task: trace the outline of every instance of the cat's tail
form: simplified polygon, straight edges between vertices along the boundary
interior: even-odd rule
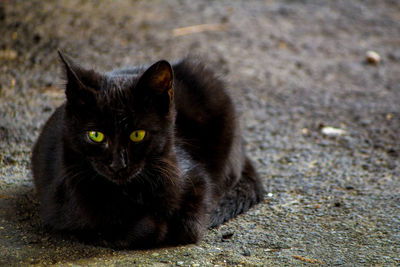
[[[265,191],[260,179],[257,174],[250,160],[246,158],[244,166],[241,177],[237,184],[220,200],[215,210],[211,214],[209,227],[217,226],[230,219],[250,209],[254,205],[260,202],[264,199],[264,195]]]

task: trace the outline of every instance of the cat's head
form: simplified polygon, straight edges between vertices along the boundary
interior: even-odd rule
[[[140,176],[146,166],[153,164],[170,152],[173,135],[175,112],[173,106],[173,73],[171,65],[166,61],[160,61],[145,69],[132,72],[110,73],[103,74],[81,67],[68,57],[60,53],[60,57],[65,67],[66,79],[66,95],[65,116],[63,138],[70,148],[80,154],[82,158],[90,162],[94,170],[99,174],[118,184],[124,184]]]

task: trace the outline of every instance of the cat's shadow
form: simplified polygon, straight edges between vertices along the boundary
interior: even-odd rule
[[[18,186],[10,189],[0,190],[0,217],[1,235],[5,238],[0,242],[3,248],[1,253],[0,266],[19,264],[53,264],[63,262],[74,262],[101,256],[106,257],[114,252],[112,249],[84,244],[73,237],[59,234],[51,233],[42,225],[39,214],[39,204],[33,186]]]

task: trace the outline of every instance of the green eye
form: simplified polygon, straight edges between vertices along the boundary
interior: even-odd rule
[[[99,143],[103,141],[105,137],[103,133],[102,132],[94,131],[89,131],[88,133],[88,137],[91,138],[89,139],[97,143]]]
[[[133,142],[139,142],[143,140],[146,134],[146,131],[144,130],[136,130],[131,133],[130,138]]]

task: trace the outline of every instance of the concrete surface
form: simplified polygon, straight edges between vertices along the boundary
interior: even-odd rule
[[[113,1],[109,0],[89,1],[6,1],[0,3],[0,266],[36,265],[83,266],[179,265],[184,266],[223,265],[296,265],[393,266],[400,265],[400,4],[398,0],[374,0],[234,1]],[[76,58],[85,65],[104,72],[120,66],[150,63],[163,58],[171,60],[190,54],[198,55],[217,71],[227,82],[237,104],[249,153],[256,163],[267,189],[266,200],[246,214],[206,233],[198,245],[142,251],[120,251],[84,245],[70,238],[50,235],[41,228],[29,167],[30,151],[41,127],[56,106],[64,100],[57,49],[61,49]],[[382,59],[375,64],[367,62],[366,55],[369,50],[377,52]]]

